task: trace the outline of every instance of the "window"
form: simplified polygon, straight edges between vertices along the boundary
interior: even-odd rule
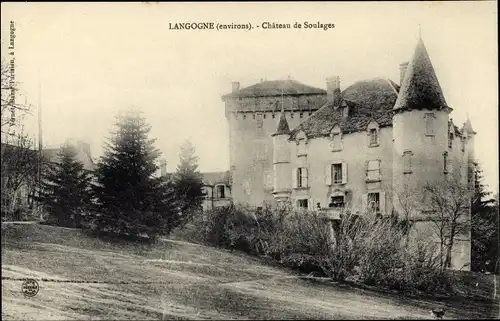
[[[243,119],[246,119],[246,114],[243,114]]]
[[[339,209],[344,208],[344,196],[331,196],[330,199],[329,208],[335,208]]]
[[[225,198],[225,186],[223,185],[217,185],[216,190],[217,188],[217,194],[218,198]]]
[[[306,199],[300,199],[298,200],[297,201],[297,207],[300,209],[308,209],[308,200]]]
[[[433,113],[429,113],[425,115],[426,129],[426,135],[429,136],[434,136],[434,119],[435,117]]]
[[[294,174],[294,188],[303,188],[308,186],[308,172],[307,168],[302,167],[300,168],[295,169]]]
[[[340,128],[341,127],[335,126],[330,135],[331,140],[330,143],[330,147],[331,151],[338,151],[342,150],[342,136]]]
[[[443,155],[443,169],[445,175],[451,171],[451,166],[450,159],[448,153],[449,152],[444,152]]]
[[[305,155],[307,154],[306,149],[306,142],[304,138],[300,139],[299,139],[297,143],[297,156]]]
[[[450,132],[448,136],[448,148],[451,149],[452,149],[454,136],[452,132]]]
[[[366,179],[368,181],[377,181],[381,180],[380,164],[380,160],[373,160],[367,162],[367,166]]]
[[[334,184],[338,184],[342,183],[342,164],[333,164],[332,167],[332,180]]]
[[[378,145],[378,133],[376,128],[372,128],[369,133],[370,139],[370,146],[373,146]]]
[[[335,150],[340,150],[341,148],[341,137],[340,133],[335,133],[337,134],[333,134],[332,139],[332,143],[334,151]]]
[[[466,141],[465,137],[462,137],[461,140],[461,152],[465,152],[465,149]]]
[[[272,113],[272,119],[275,119],[275,115],[276,114]]]
[[[379,126],[377,122],[373,121],[372,121],[368,124],[367,129],[368,141],[367,143],[369,147],[374,147],[379,145]]]
[[[377,193],[368,193],[368,211],[371,213],[379,213],[380,211],[380,193],[376,192]]]
[[[303,112],[300,112],[299,117],[302,118],[303,118]]]
[[[202,194],[204,198],[209,198],[208,191],[206,187],[205,187],[203,188],[202,189]]]
[[[407,174],[412,173],[411,160],[411,156],[413,155],[411,151],[405,151],[403,154],[403,158],[404,174]]]
[[[257,116],[257,128],[262,128],[263,126],[263,115],[262,113],[258,113],[256,116]],[[255,114],[254,117],[255,118]]]
[[[343,184],[347,183],[347,164],[344,162],[332,162],[334,163],[327,164],[325,169],[325,173],[326,185],[339,184]]]

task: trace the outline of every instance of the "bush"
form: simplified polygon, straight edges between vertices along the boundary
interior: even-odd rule
[[[336,238],[331,241],[329,232],[330,226],[328,221],[322,219],[317,212],[295,211],[286,206],[275,209],[265,205],[261,211],[241,206],[228,206],[207,211],[191,220],[188,224],[190,232],[186,235],[192,241],[233,250],[237,250],[250,254],[265,257],[270,257],[284,266],[304,272],[324,275],[338,281],[353,280],[369,285],[410,292],[417,291],[433,292],[450,291],[450,280],[440,268],[438,252],[435,244],[423,239],[419,240],[413,246],[407,246],[406,241],[407,225],[402,226],[395,218],[381,218],[374,215],[357,215],[345,212],[336,224]]]

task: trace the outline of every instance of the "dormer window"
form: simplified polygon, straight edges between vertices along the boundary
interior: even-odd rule
[[[378,134],[377,129],[373,128],[371,128],[369,133],[370,137],[370,146],[373,146],[378,144]]]
[[[348,106],[344,106],[342,109],[342,116],[343,118],[347,118],[348,114]]]
[[[453,142],[454,136],[452,132],[451,131],[448,135],[448,148],[451,149],[452,149],[453,145]]]
[[[378,124],[374,121],[373,121],[371,122],[370,122],[367,128],[368,140],[368,146],[371,147],[375,147],[379,145],[379,128]]]
[[[332,130],[330,136],[330,147],[331,151],[338,151],[342,150],[342,134],[339,126],[337,124]]]
[[[296,140],[297,148],[297,156],[303,156],[307,155],[307,146],[306,148],[307,141],[305,133],[301,131],[297,136],[297,142]]]

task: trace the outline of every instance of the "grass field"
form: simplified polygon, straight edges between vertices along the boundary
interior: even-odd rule
[[[329,319],[425,319],[430,317],[430,309],[436,307],[448,308],[444,319],[493,318],[498,316],[498,304],[491,300],[494,288],[491,282],[493,276],[485,276],[473,296],[484,297],[482,301],[470,299],[462,300],[412,299],[339,284],[321,282],[305,279],[287,270],[267,265],[252,257],[179,241],[166,240],[154,245],[104,241],[87,235],[80,230],[60,228],[33,224],[2,224],[2,319],[34,320],[79,319],[91,320],[104,319]],[[24,297],[21,291],[22,278],[36,278],[40,286],[39,293],[33,298]],[[470,283],[478,280],[470,275],[463,275]]]

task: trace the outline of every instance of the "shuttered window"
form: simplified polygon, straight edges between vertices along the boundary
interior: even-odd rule
[[[327,164],[325,168],[325,177],[326,185],[339,184],[346,184],[347,182],[347,164],[344,162],[336,162],[328,164]]]
[[[372,160],[367,162],[366,177],[367,181],[377,181],[381,180],[380,164],[380,160]]]
[[[411,159],[412,155],[413,155],[411,151],[405,151],[403,154],[403,164],[404,170],[403,168],[404,174],[408,174],[412,173],[412,164]]]
[[[426,131],[426,135],[429,136],[434,136],[434,119],[435,117],[433,113],[429,113],[425,115]]]

